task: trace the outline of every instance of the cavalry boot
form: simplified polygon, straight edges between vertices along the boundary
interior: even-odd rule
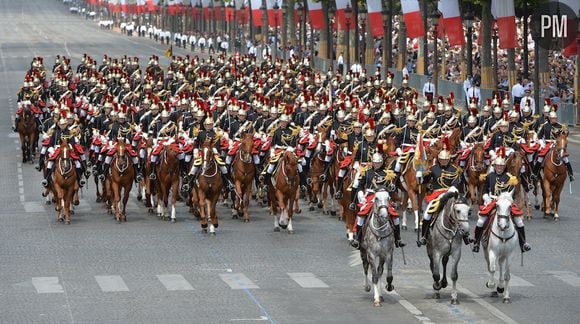
[[[179,161],[180,173],[181,177],[185,177],[188,171],[187,165],[184,159]]]
[[[475,240],[473,244],[473,248],[472,251],[476,253],[479,252],[480,246],[479,246],[483,232],[483,227],[476,226],[474,234],[475,238]]]
[[[520,244],[521,252],[523,253],[531,250],[531,246],[526,242],[525,228],[523,227],[516,227],[516,230],[518,234],[519,246]]]
[[[426,245],[427,243],[427,234],[429,230],[429,225],[430,227],[431,220],[427,220],[423,219],[421,229],[421,235],[420,242],[419,240],[420,245]]]
[[[342,194],[344,179],[343,177],[338,177],[337,183],[337,187],[335,195],[335,199],[338,200],[342,198],[343,196],[343,192]]]
[[[357,189],[353,188],[351,192],[351,200],[349,205],[349,209],[353,211],[357,210],[356,209]]]
[[[77,180],[78,183],[80,188],[82,188],[86,183],[85,179],[83,177],[83,172],[82,168],[76,168]]]
[[[47,172],[45,177],[42,181],[41,183],[44,188],[48,188],[49,185],[52,181],[52,169],[47,169]]]
[[[400,225],[394,225],[394,231],[395,245],[397,248],[402,247],[404,247],[406,244],[402,242],[400,232]]]
[[[299,176],[300,182],[300,192],[302,193],[306,193],[307,189],[307,180],[306,175],[305,173],[301,173]]]
[[[134,169],[136,177],[135,176],[135,181],[138,182],[140,182],[142,180],[142,176],[140,168],[140,164],[138,162],[137,164],[133,164]]]
[[[12,130],[17,133],[18,131],[17,126],[19,122],[20,118],[21,117],[16,117],[14,121],[14,125],[12,126]]]
[[[541,168],[541,164],[540,162],[536,162],[533,167],[533,168],[531,176],[531,180],[534,180],[532,181],[538,180],[539,176],[540,168]]]
[[[360,242],[362,238],[362,226],[358,225],[356,225],[356,234],[353,240],[350,244],[351,244],[352,247],[358,250],[359,248],[360,250]]]
[[[327,180],[327,176],[329,168],[331,164],[330,162],[324,162],[324,167],[323,172],[320,176],[320,180],[324,182],[325,181]]]
[[[222,179],[226,188],[228,192],[230,192],[234,190],[234,186],[228,174],[227,173],[225,174],[222,173]]]
[[[151,172],[149,176],[150,181],[151,180],[155,180],[157,179],[156,175],[155,171],[156,173],[155,167],[156,169],[156,162],[151,162],[150,166],[151,166],[150,168]]]
[[[574,177],[572,167],[570,163],[570,162],[566,163],[565,164],[567,168],[570,182],[573,182],[574,181]]]
[[[271,181],[271,177],[272,175],[267,172],[266,172],[263,178],[263,181],[262,182],[264,186],[267,186]]]
[[[44,161],[45,157],[44,155],[40,155],[39,159],[39,163],[38,166],[35,167],[38,172],[42,171],[44,165]]]
[[[100,181],[104,181],[106,176],[108,175],[109,171],[109,164],[105,163],[103,163],[103,169],[101,173],[99,174],[98,178]]]

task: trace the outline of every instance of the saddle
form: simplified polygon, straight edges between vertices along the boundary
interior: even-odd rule
[[[437,193],[435,198],[430,202],[427,208],[427,213],[433,215],[430,225],[430,227],[433,227],[437,220],[441,211],[445,206],[448,200],[449,199],[454,196],[454,193],[450,193],[447,191],[435,191],[431,195]]]

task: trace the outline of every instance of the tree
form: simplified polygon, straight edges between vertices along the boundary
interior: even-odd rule
[[[493,72],[491,54],[491,28],[492,24],[491,9],[491,0],[481,0],[482,12],[482,34],[479,36],[482,37],[481,48],[481,89],[495,89],[496,85],[493,84]]]

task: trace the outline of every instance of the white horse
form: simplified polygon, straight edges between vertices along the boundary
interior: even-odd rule
[[[490,232],[489,237],[481,243],[483,244],[485,258],[487,262],[489,277],[486,287],[492,289],[496,288],[494,275],[499,264],[499,281],[496,292],[492,292],[492,296],[496,296],[500,293],[503,293],[503,303],[510,303],[509,284],[510,276],[509,263],[509,259],[512,253],[518,246],[518,235],[511,217],[511,207],[513,203],[513,191],[501,193],[497,198],[496,205],[496,212]]]

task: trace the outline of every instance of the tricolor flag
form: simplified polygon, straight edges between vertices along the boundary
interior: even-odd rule
[[[461,16],[459,8],[459,0],[439,0],[438,6],[438,10],[442,13],[442,20],[447,37],[450,45],[455,46],[460,46],[465,44],[465,40],[464,33]]]
[[[282,23],[282,9],[281,11],[282,0],[266,0],[266,5],[268,18],[268,22],[269,26],[276,27],[276,26],[280,27]],[[278,7],[277,12],[273,9],[276,3]],[[276,19],[276,13],[277,15],[278,16]]]
[[[252,13],[253,25],[258,27],[262,25],[262,12],[261,8],[262,2],[261,0],[250,0],[250,2]]]
[[[426,171],[427,167],[427,157],[424,145],[423,138],[423,136],[420,132],[417,136],[416,146],[414,154],[414,164],[416,172],[420,172],[424,173]]]
[[[346,21],[345,10],[349,5],[352,9],[351,3],[351,0],[336,0],[336,18],[338,21],[341,27],[341,29],[346,30]],[[349,29],[355,29],[356,24],[351,18],[350,26],[349,24]]]
[[[573,40],[569,45],[565,47],[563,51],[563,55],[568,57],[577,55],[578,48],[577,45],[577,40]],[[571,8],[574,13],[578,14],[580,7],[580,1],[576,0],[560,0],[559,2],[564,4]],[[575,28],[577,28],[577,22],[571,17],[567,17],[569,18],[566,23],[567,27],[568,33]],[[578,38],[580,37],[580,33],[576,33],[576,37]]]
[[[403,10],[405,24],[407,31],[407,36],[410,38],[416,38],[425,36],[425,30],[421,14],[419,5],[418,0],[401,0],[402,12]]]
[[[159,3],[159,0],[146,0],[147,2],[147,8],[148,12],[157,12]]]
[[[382,4],[381,0],[367,0],[368,15],[370,30],[371,28],[371,33],[373,37],[379,37],[384,35],[384,29],[382,15]]]
[[[308,0],[308,7],[310,22],[311,25],[314,29],[319,30],[324,29],[326,24],[325,22],[324,15],[322,8],[322,4],[320,1],[316,2],[313,0]]]
[[[172,16],[173,16],[180,13],[181,11],[182,3],[183,5],[182,0],[167,0],[167,4],[169,8],[169,15]]]
[[[517,31],[515,17],[515,9],[513,0],[493,0],[492,3],[491,11],[497,22],[499,41],[499,48],[504,49],[511,49],[517,47]]]

